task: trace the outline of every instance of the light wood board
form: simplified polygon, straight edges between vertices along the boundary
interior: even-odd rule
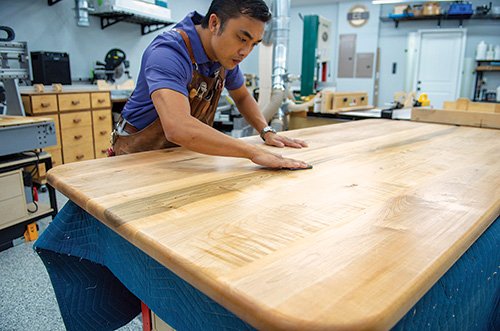
[[[9,127],[22,125],[35,124],[53,121],[54,120],[50,118],[38,117],[28,117],[18,116],[4,115],[0,115],[0,127]]]
[[[416,108],[412,108],[411,117],[411,121],[416,121],[434,123],[450,124],[471,126],[483,128],[493,128],[500,129],[500,113],[491,112],[491,113],[475,111],[436,109]]]
[[[390,328],[410,309],[500,214],[500,131],[496,130],[391,120],[371,119],[286,132],[289,137],[305,139],[310,147],[301,150],[264,147],[287,156],[309,161],[315,168],[305,171],[272,170],[259,167],[246,160],[201,155],[180,148],[67,164],[52,169],[47,173],[48,182],[128,240],[178,275],[250,324],[260,329],[303,330],[343,330],[364,329],[381,330]],[[252,137],[246,141],[262,145],[259,137]]]

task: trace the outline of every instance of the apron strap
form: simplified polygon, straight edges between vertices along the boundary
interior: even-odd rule
[[[188,49],[188,50],[192,64],[194,64],[197,70],[197,68],[198,68],[191,45],[189,38],[185,31],[175,28],[174,28],[171,30],[178,32],[182,37]]]

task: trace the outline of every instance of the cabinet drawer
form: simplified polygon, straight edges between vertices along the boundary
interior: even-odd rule
[[[58,110],[57,95],[33,95],[31,96],[23,96],[22,98],[24,107],[26,112],[30,114],[39,114],[44,113],[57,112]]]
[[[98,141],[100,143],[104,143],[110,145],[111,135],[111,131],[109,130],[96,130],[96,128],[94,128],[94,141],[97,145]],[[109,147],[111,146],[106,146]]]
[[[98,92],[96,93],[91,93],[91,102],[92,108],[110,108],[111,106],[110,92]]]
[[[93,144],[91,141],[85,143],[71,146],[67,146],[63,147],[63,160],[65,164],[74,162],[94,159],[94,151]]]
[[[71,146],[79,145],[85,143],[90,143],[90,145],[93,145],[92,128],[90,125],[85,127],[80,127],[65,129],[63,130],[61,135],[63,148],[67,148]]]
[[[110,109],[107,109],[103,110],[93,110],[92,112],[93,124],[94,128],[99,128],[99,130],[111,130],[112,128],[112,118],[111,111]]]
[[[105,140],[100,140],[95,142],[95,159],[107,157],[107,149],[110,148],[111,145],[109,139]]]
[[[59,109],[60,111],[77,110],[86,109],[90,109],[90,97],[89,93],[77,93],[73,94],[72,93],[68,94],[58,94]]]
[[[66,129],[71,129],[71,128],[91,126],[92,124],[90,111],[85,112],[76,112],[66,113],[60,114],[60,126],[62,133]]]

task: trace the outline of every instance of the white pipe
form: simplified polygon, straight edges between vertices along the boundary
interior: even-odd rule
[[[259,109],[265,109],[269,103],[271,98],[272,70],[272,53],[273,47],[272,43],[270,44],[266,44],[263,42],[259,47],[259,96],[258,101]]]
[[[285,91],[280,89],[274,89],[272,92],[270,101],[267,105],[262,111],[267,123],[268,123],[275,114],[283,102],[285,94]]]
[[[306,111],[310,108],[308,107],[313,107],[315,102],[317,98],[323,98],[325,93],[333,93],[334,91],[328,89],[324,89],[316,94],[312,99],[304,103],[299,104],[295,104],[293,96],[290,92],[288,95],[288,99],[290,99],[286,101],[288,109],[291,112]]]
[[[290,19],[289,15],[290,5],[290,0],[273,0],[272,4],[273,18],[271,22],[272,26],[272,50],[273,54],[272,71],[272,80],[271,87],[266,86],[266,79],[263,78],[268,76],[269,65],[262,61],[260,64],[259,72],[260,76],[259,86],[259,105],[267,122],[279,111],[280,107],[286,99],[286,91],[287,61],[287,55]],[[267,45],[271,39],[267,28],[266,43]]]

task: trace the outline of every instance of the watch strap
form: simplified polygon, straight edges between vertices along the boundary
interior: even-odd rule
[[[264,135],[268,132],[272,132],[272,133],[276,134],[276,131],[272,126],[268,126],[264,128],[260,131],[260,135],[261,139],[265,141]]]

